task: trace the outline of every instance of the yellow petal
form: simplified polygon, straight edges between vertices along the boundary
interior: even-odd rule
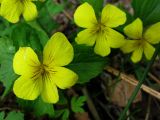
[[[131,23],[132,24],[127,25],[124,29],[125,34],[130,38],[135,39],[140,39],[142,36],[143,29],[143,25],[142,21],[138,18]]]
[[[96,43],[94,48],[94,52],[99,55],[105,57],[103,56],[108,56],[106,55],[110,54],[110,49],[106,36],[102,35],[101,35],[97,38]]]
[[[43,76],[43,89],[41,95],[41,96],[43,100],[44,101],[48,103],[54,103],[58,102],[59,98],[58,91],[56,86],[54,82],[54,78],[53,80],[50,74],[47,74]]]
[[[87,28],[89,29],[82,30],[84,31],[79,32],[76,38],[77,39],[75,39],[78,44],[85,44],[89,46],[93,46],[97,37],[97,35],[93,33],[91,29]]]
[[[155,51],[155,48],[147,42],[145,42],[144,51],[144,53],[147,59],[150,60],[152,57]]]
[[[133,51],[138,47],[137,44],[138,40],[126,40],[126,42],[121,48],[121,50],[125,53],[129,53]]]
[[[142,58],[143,53],[143,49],[144,48],[140,47],[138,48],[134,51],[133,52],[131,58],[131,60],[135,63],[139,62]]]
[[[43,63],[48,66],[53,66],[54,68],[55,64],[57,66],[64,66],[68,64],[72,61],[74,55],[73,48],[72,46],[63,33],[58,32],[54,34],[47,43],[44,49],[43,54]]]
[[[14,93],[17,97],[28,100],[34,100],[39,96],[42,89],[42,82],[41,78],[34,79],[22,76],[18,78],[15,82],[13,88]]]
[[[16,53],[13,60],[13,68],[16,74],[21,75],[27,76],[34,72],[36,68],[36,67],[40,65],[40,63],[37,56],[33,50],[29,47],[21,47]]]
[[[125,40],[123,35],[116,31],[110,28],[107,28],[107,33],[106,31],[108,43],[111,48],[119,48],[123,45],[124,45],[126,41]]]
[[[36,18],[38,14],[37,10],[36,5],[29,0],[26,0],[23,2],[24,6],[23,16],[26,21],[30,21]]]
[[[23,10],[23,6],[21,2],[21,0],[3,0],[1,3],[1,16],[2,16],[10,22],[15,23],[19,21],[19,18]]]
[[[86,2],[87,3],[84,3],[77,8],[74,14],[74,20],[77,25],[84,28],[90,28],[94,26],[95,23],[96,25],[97,21],[94,10],[92,6]]]
[[[155,44],[159,43],[160,39],[160,22],[156,23],[148,28],[145,33],[144,36],[145,39],[149,42],[153,44]]]
[[[62,67],[56,67],[55,66],[54,71],[56,71],[54,75],[53,73],[53,78],[55,82],[55,83],[59,88],[64,89],[72,87],[77,81],[78,79],[78,75],[72,71],[66,68]]]
[[[101,22],[107,26],[112,28],[113,27],[118,27],[120,25],[124,24],[126,21],[126,16],[125,12],[124,12],[115,6],[114,6],[110,4],[107,5],[103,8],[101,18]]]

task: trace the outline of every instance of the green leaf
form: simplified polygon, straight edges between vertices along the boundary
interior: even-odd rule
[[[43,48],[41,44],[40,45],[40,41],[35,31],[32,31],[30,34],[30,36],[28,38],[30,42],[30,46],[34,49],[34,52],[35,50],[37,54],[39,52],[40,53],[41,52]]]
[[[64,7],[64,5],[60,4],[54,4],[56,3],[51,0],[50,0],[46,1],[46,2],[43,8],[40,10],[38,20],[37,20],[42,27],[48,34],[52,34],[52,31],[58,28],[59,27],[59,23],[58,25],[57,21],[54,20],[53,17],[54,16],[59,13],[63,11]]]
[[[0,27],[0,36],[10,35],[11,32],[13,27],[14,27],[14,25],[10,26],[9,22],[2,17],[0,17],[0,24],[1,22]],[[3,23],[3,24],[2,25],[2,23]]]
[[[2,38],[0,38],[0,64],[3,60],[3,59],[7,58],[9,56],[13,55],[15,52],[15,47],[13,45],[13,41],[6,37]]]
[[[50,15],[55,15],[63,11],[64,9],[64,5],[62,4],[57,4],[53,1],[52,0],[48,0],[45,5],[45,7],[46,7],[48,12],[49,12]]]
[[[41,98],[40,97],[38,98],[37,99],[33,101],[29,101],[20,99],[17,99],[18,104],[24,109],[28,112],[29,112],[33,111],[36,116],[39,117],[47,114],[48,115],[51,117],[54,117],[54,112],[55,114],[54,110],[53,105],[48,103],[43,102]]]
[[[68,109],[65,109],[62,116],[62,120],[68,120],[69,116],[70,113]]]
[[[64,91],[59,90],[59,100],[57,104],[60,105],[66,105],[68,102],[66,97],[64,93]]]
[[[53,31],[59,27],[59,25],[57,21],[53,20],[49,14],[47,12],[45,8],[41,10],[41,14],[44,14],[39,16],[41,17],[38,18],[38,19],[39,24],[43,27],[43,31],[44,30],[50,35],[51,35]]]
[[[63,110],[59,110],[55,111],[55,118],[57,118],[61,117],[61,120],[68,120],[70,112],[68,109],[61,109]]]
[[[34,105],[34,112],[36,116],[41,116],[47,114],[51,117],[55,116],[54,115],[54,109],[52,104],[44,103],[40,97],[39,100],[38,98]]]
[[[0,120],[4,120],[5,114],[4,112],[0,112]]]
[[[81,0],[81,2],[87,2],[92,5],[94,9],[96,14],[97,14],[101,13],[103,6],[103,4],[104,0]]]
[[[13,111],[9,112],[7,116],[6,117],[5,119],[5,113],[4,112],[0,112],[0,120],[24,120],[24,114],[20,112]]]
[[[40,41],[40,42],[44,47],[45,45],[49,39],[48,35],[47,34],[41,27],[37,22],[38,21],[33,21],[31,22],[27,22],[28,25],[30,25],[30,27],[34,29],[34,31],[35,29],[38,37],[39,37]]]
[[[20,112],[12,111],[13,112],[9,112],[9,113],[5,119],[3,120],[24,120],[24,114]]]
[[[89,80],[95,77],[100,73],[101,73],[104,67],[106,66],[108,60],[105,56],[104,58],[99,56],[95,54],[93,49],[94,48],[83,45],[73,45],[74,49],[74,56],[75,54],[74,59],[67,67],[75,72],[79,75],[79,78],[78,83],[82,83],[81,84],[91,81]]]
[[[29,46],[33,48],[37,53],[38,50],[38,52],[42,51],[42,44],[39,42],[41,41],[39,35],[37,34],[37,30],[29,26],[29,25],[25,23],[21,23],[19,24],[13,28],[11,34],[11,38],[14,42],[14,44],[18,50],[20,46],[21,47],[24,47]],[[21,31],[21,33],[18,32]]]
[[[28,25],[24,23],[21,23],[19,24],[13,28],[11,34],[11,38],[14,42],[14,45],[18,48],[20,45],[22,47],[27,46],[27,45],[29,41],[28,40],[28,36],[30,36],[29,32],[31,31],[28,26]]]
[[[73,97],[71,100],[71,107],[72,111],[76,113],[80,112],[84,112],[84,109],[82,107],[84,104],[86,100],[86,97],[85,96],[82,96],[78,97]]]
[[[38,52],[42,51],[42,44],[40,42],[40,38],[38,34],[37,35],[37,30],[31,27],[27,24],[23,22],[21,23],[20,23],[12,29],[11,36],[11,38],[14,42],[14,46],[15,44],[17,51],[19,48],[20,47],[24,47],[28,46],[33,48],[37,53],[38,50]],[[21,32],[21,33],[19,32],[20,30]]]
[[[134,11],[134,17],[137,18],[137,17],[141,18],[144,24],[145,25],[149,25],[160,21],[160,0],[132,0],[132,4]]]
[[[3,98],[10,90],[14,81],[17,77],[18,76],[14,73],[12,65],[13,58],[15,51],[15,47],[13,45],[12,41],[7,38],[0,38],[0,60],[1,64],[0,71],[0,80],[3,84],[5,86],[5,90],[2,97]]]

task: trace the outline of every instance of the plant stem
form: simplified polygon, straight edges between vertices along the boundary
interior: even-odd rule
[[[87,103],[92,115],[93,115],[94,119],[97,120],[101,120],[99,115],[95,107],[93,102],[90,97],[88,91],[86,87],[85,86],[82,90],[83,94],[87,97]]]
[[[149,62],[146,68],[146,69],[143,74],[140,80],[139,81],[139,82],[132,94],[132,95],[129,99],[127,104],[125,108],[121,114],[119,118],[119,120],[125,120],[126,118],[126,113],[128,110],[130,106],[135,98],[141,87],[141,86],[145,80],[146,77],[150,69],[150,68],[154,62],[160,50],[160,43],[157,47],[155,52],[152,58]]]

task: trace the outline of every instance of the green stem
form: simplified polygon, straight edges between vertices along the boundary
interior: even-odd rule
[[[130,106],[135,98],[141,87],[141,86],[145,80],[146,77],[150,69],[150,68],[154,62],[160,50],[160,43],[157,47],[155,52],[152,58],[149,62],[146,69],[143,74],[140,80],[139,81],[139,82],[132,94],[132,95],[129,99],[127,104],[125,108],[121,114],[119,118],[119,120],[125,120],[126,116],[126,112],[127,112]]]

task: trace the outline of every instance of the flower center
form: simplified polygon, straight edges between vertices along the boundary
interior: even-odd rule
[[[39,70],[40,74],[42,75],[46,74],[44,73],[47,72],[45,68],[46,66],[42,64],[41,63]]]
[[[25,5],[30,1],[28,0],[20,0],[20,2],[24,5]]]
[[[96,24],[95,25],[93,29],[94,32],[97,33],[104,33],[105,31],[106,26],[100,22],[99,22]]]
[[[21,4],[22,3],[26,0],[20,0]]]
[[[36,67],[34,72],[32,78],[36,80],[37,79],[42,76],[42,78],[48,74],[50,72],[47,70],[47,66],[43,64],[41,64],[41,65]]]
[[[138,40],[137,41],[136,45],[140,47],[144,48],[145,44],[145,42],[148,42],[144,39],[142,38]]]

